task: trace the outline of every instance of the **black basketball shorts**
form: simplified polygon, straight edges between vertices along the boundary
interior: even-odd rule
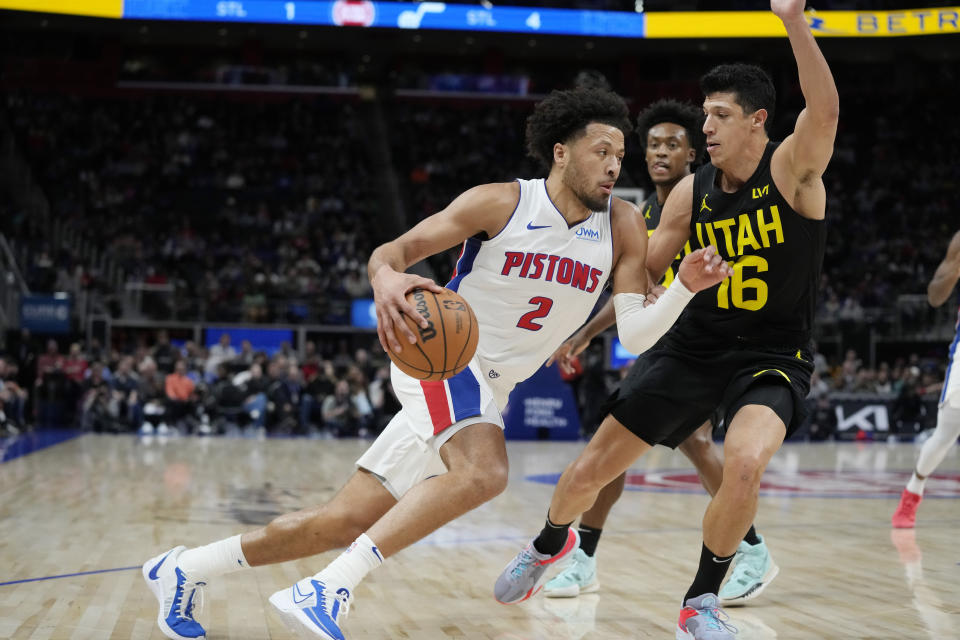
[[[673,449],[705,422],[712,419],[719,408],[727,427],[736,410],[747,404],[767,404],[785,421],[788,437],[801,425],[806,414],[805,399],[809,389],[813,358],[809,348],[773,348],[734,343],[723,349],[708,341],[680,342],[672,332],[638,358],[619,387],[606,402],[603,413],[611,415],[649,445],[663,444]],[[752,390],[765,385],[780,385],[789,389],[793,399],[792,407],[778,393],[760,393]],[[749,392],[746,402],[739,402]]]

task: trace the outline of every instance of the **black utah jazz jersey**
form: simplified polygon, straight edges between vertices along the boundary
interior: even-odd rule
[[[656,190],[654,189],[650,196],[641,204],[641,211],[647,228],[648,238],[652,235],[654,231],[659,224],[662,210],[662,206],[658,201]],[[668,287],[675,277],[680,263],[685,256],[691,252],[691,243],[688,241],[679,254],[675,257],[658,284]]]
[[[775,347],[804,346],[810,341],[825,244],[825,221],[804,218],[790,207],[773,182],[770,165],[772,156],[779,143],[770,142],[754,174],[734,193],[724,193],[718,183],[718,171],[710,162],[702,166],[695,173],[691,222],[691,241],[695,249],[713,244],[722,257],[731,264],[734,274],[718,285],[698,293],[688,306],[684,319],[704,333],[722,338]]]

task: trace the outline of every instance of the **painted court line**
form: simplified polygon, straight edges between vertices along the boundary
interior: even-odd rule
[[[33,582],[60,579],[81,576],[99,574],[113,572],[128,571],[141,568],[140,564],[135,566],[96,570],[66,574],[17,580],[4,582],[0,582],[0,587],[18,584]]]

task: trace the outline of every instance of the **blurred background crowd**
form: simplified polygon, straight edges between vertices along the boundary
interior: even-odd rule
[[[364,265],[372,248],[445,206],[456,195],[474,184],[538,175],[523,149],[524,121],[539,96],[600,77],[627,98],[634,114],[659,96],[700,101],[697,77],[714,64],[736,58],[761,63],[771,72],[780,94],[771,137],[781,139],[803,105],[786,42],[760,41],[749,52],[730,43],[642,44],[532,40],[510,36],[498,41],[440,34],[393,42],[332,34],[320,43],[306,31],[151,25],[125,29],[32,16],[0,26],[0,194],[0,234],[5,262],[4,305],[14,290],[64,294],[72,300],[70,332],[53,336],[23,330],[5,313],[0,390],[3,429],[10,432],[35,424],[71,425],[93,430],[208,433],[247,429],[271,434],[360,435],[377,432],[397,407],[387,381],[387,360],[367,327],[351,332],[353,302],[371,297]],[[829,234],[819,301],[817,374],[809,402],[815,407],[811,436],[831,434],[829,399],[840,394],[876,394],[896,401],[896,419],[921,425],[942,379],[955,309],[934,311],[925,302],[926,285],[959,223],[957,196],[960,165],[949,160],[960,142],[950,109],[960,53],[935,37],[864,51],[859,40],[823,42],[840,90],[843,112],[834,158],[826,175]],[[301,339],[270,353],[225,338],[209,347],[174,330],[209,322],[343,328],[335,340]],[[610,366],[605,342],[584,354],[584,375],[576,382],[586,431],[594,427],[593,407],[621,372]],[[709,8],[710,3],[597,0],[576,6],[624,11]],[[631,138],[619,188],[650,189],[639,141]],[[423,264],[423,272],[444,283],[452,271],[456,249]],[[837,0],[821,8],[852,9],[890,4]],[[743,0],[725,9],[767,9],[770,3]],[[553,2],[520,2],[524,6],[559,6]]]

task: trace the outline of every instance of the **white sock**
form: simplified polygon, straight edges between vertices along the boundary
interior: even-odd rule
[[[314,578],[332,586],[345,587],[352,592],[368,572],[380,566],[384,560],[373,541],[365,534],[361,534],[350,547],[318,574]]]
[[[915,471],[911,476],[905,488],[910,492],[922,496],[926,479],[919,479]]]
[[[245,568],[249,568],[241,547],[241,534],[200,547],[185,550],[178,558],[178,565],[191,580],[204,580],[222,575]]]

